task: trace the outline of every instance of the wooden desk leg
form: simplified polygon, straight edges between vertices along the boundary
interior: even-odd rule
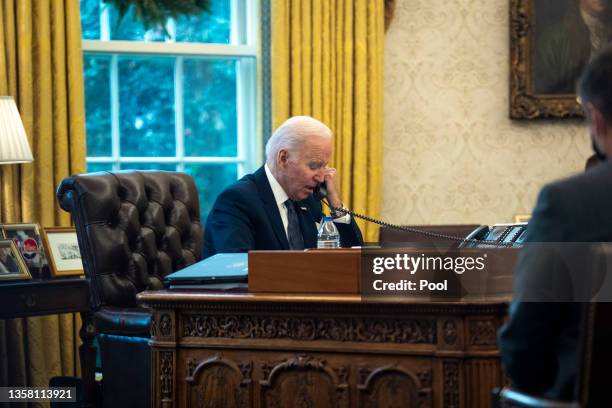
[[[81,365],[83,388],[83,401],[85,407],[95,407],[96,398],[95,377],[96,351],[93,343],[96,333],[95,326],[93,322],[93,314],[89,312],[81,312],[82,326],[79,333],[82,343],[79,349]]]

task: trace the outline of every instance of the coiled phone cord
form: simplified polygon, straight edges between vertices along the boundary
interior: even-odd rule
[[[372,223],[398,230],[423,235],[428,237],[454,241],[467,244],[473,244],[481,246],[482,245],[494,247],[511,247],[513,246],[511,242],[503,243],[480,240],[472,238],[468,239],[463,237],[437,233],[408,227],[398,225],[375,219],[365,215],[357,213],[346,208],[339,208],[333,207],[325,198],[321,201],[332,211],[337,212],[335,213],[349,214],[354,217],[359,218]]]

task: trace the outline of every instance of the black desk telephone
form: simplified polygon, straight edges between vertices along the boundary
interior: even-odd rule
[[[522,223],[508,224],[496,224],[490,227],[482,225],[474,230],[465,238],[466,241],[459,246],[469,248],[490,247],[491,244],[508,247],[521,247],[524,240],[527,228],[527,222]]]
[[[321,183],[313,190],[313,196],[317,199],[325,203],[331,210],[342,213],[347,213],[355,217],[363,219],[366,221],[391,228],[424,235],[433,238],[455,241],[459,242],[459,248],[480,248],[503,247],[521,247],[524,239],[527,227],[527,223],[503,224],[496,224],[490,227],[485,225],[481,225],[465,237],[461,237],[436,233],[388,223],[357,213],[345,208],[336,208],[331,206],[327,201],[327,191],[325,183]]]

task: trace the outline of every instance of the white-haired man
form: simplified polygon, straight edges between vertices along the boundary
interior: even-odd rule
[[[243,252],[253,249],[267,249],[271,250],[316,248],[317,226],[322,217],[322,206],[320,201],[313,197],[313,191],[321,183],[326,182],[329,203],[336,208],[342,207],[342,201],[338,186],[336,170],[327,166],[331,157],[333,135],[330,129],[319,121],[307,116],[295,116],[286,121],[273,133],[266,146],[266,163],[254,173],[247,175],[223,191],[216,200],[206,222],[204,249],[204,258],[218,253]],[[359,229],[350,215],[339,215],[334,220],[339,231],[342,246],[362,245],[362,237]]]

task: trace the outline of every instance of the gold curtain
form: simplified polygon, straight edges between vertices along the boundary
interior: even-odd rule
[[[79,0],[0,0],[0,95],[12,95],[16,100],[34,156],[32,164],[0,166],[1,187],[0,208],[0,221],[4,223],[17,222],[36,222],[44,226],[70,226],[70,216],[60,209],[55,198],[55,188],[64,177],[85,170],[85,117]],[[74,375],[79,373],[77,348],[80,319],[77,314],[60,315],[0,321],[0,384],[43,386],[47,384],[50,377],[58,375]]]
[[[341,180],[341,190],[345,206],[357,212],[378,217],[380,210],[380,190],[382,162],[384,20],[385,0],[271,0],[271,36],[272,124],[274,129],[290,116],[299,115],[309,115],[321,120],[331,128],[335,136],[332,165],[338,169]],[[378,241],[378,229],[376,225],[359,222],[366,241]]]

